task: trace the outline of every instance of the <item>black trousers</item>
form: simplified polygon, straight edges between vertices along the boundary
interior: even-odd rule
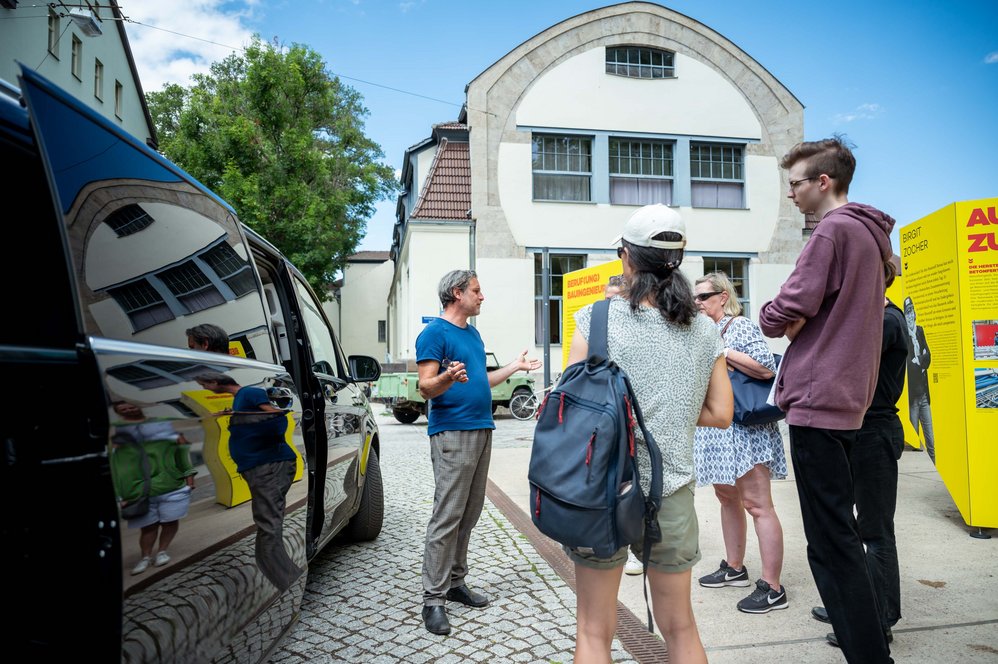
[[[894,519],[897,498],[898,464],[904,445],[902,424],[894,414],[888,419],[867,421],[859,431],[849,457],[852,473],[859,534],[866,549],[866,560],[880,609],[882,627],[886,629],[897,623],[901,617],[899,568],[894,526]]]
[[[857,431],[840,431],[790,425],[791,453],[807,545],[808,560],[816,586],[827,611],[843,654],[849,663],[876,663],[893,662],[881,623],[880,612],[853,509],[854,497],[852,474],[849,459],[851,450],[857,439]]]

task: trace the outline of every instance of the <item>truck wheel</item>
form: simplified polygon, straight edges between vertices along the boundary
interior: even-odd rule
[[[509,403],[509,408],[512,415],[519,420],[527,420],[532,418],[536,412],[539,404],[536,395],[525,389],[518,389],[514,391]]]
[[[495,401],[494,400],[491,404],[491,411],[493,415],[495,414],[499,406],[499,403]]]
[[[342,533],[343,537],[351,541],[369,541],[375,539],[380,533],[382,528],[384,511],[383,486],[378,455],[376,450],[372,447],[369,453],[361,502],[357,512],[347,524]]]
[[[401,423],[408,424],[414,423],[420,415],[420,411],[404,408],[393,408],[392,412],[397,421]]]

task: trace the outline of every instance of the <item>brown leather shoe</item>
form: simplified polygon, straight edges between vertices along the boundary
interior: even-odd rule
[[[450,633],[450,626],[445,607],[442,605],[435,605],[433,606],[424,606],[422,610],[422,617],[424,621],[425,628],[431,633],[438,635],[446,635]]]
[[[464,584],[449,590],[446,596],[446,600],[457,602],[473,608],[481,608],[487,606],[489,602],[488,598],[472,591]]]

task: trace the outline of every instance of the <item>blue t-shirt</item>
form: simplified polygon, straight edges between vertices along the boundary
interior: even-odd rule
[[[442,394],[432,399],[428,413],[428,435],[433,435],[442,431],[462,431],[495,428],[491,410],[491,390],[486,369],[485,348],[477,329],[470,325],[461,328],[439,317],[430,322],[418,336],[416,342],[416,362],[436,361],[441,363],[441,374],[445,369],[443,360],[464,362],[469,380],[465,383],[455,382]]]
[[[236,464],[239,473],[267,463],[282,461],[296,461],[296,455],[286,441],[285,436],[288,425],[287,413],[281,412],[261,411],[259,405],[270,403],[266,391],[257,387],[242,387],[235,395],[232,408],[234,412],[229,421],[229,452]]]

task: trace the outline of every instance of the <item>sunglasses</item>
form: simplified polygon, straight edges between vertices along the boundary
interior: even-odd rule
[[[704,302],[714,296],[722,293],[724,291],[716,291],[714,292],[708,292],[696,294],[694,297],[696,301]]]

